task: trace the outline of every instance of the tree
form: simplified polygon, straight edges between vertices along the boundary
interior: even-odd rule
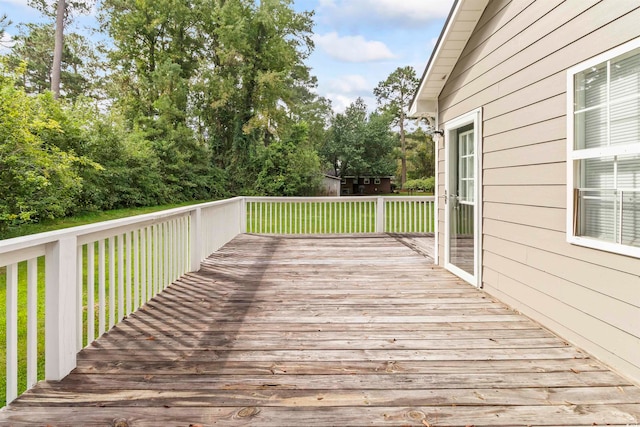
[[[55,39],[51,79],[51,89],[56,99],[60,97],[60,87],[61,77],[62,59],[64,40],[64,21],[66,9],[66,5],[65,0],[58,0],[56,17],[55,32]]]
[[[366,104],[359,98],[347,108],[344,114],[338,114],[333,118],[331,127],[325,144],[321,147],[320,152],[326,163],[333,169],[335,176],[344,177],[350,175],[386,176],[392,174],[394,169],[393,148],[396,142],[390,130],[391,116],[384,114],[368,114]]]
[[[106,0],[102,3],[101,22],[114,41],[114,49],[110,55],[114,70],[114,97],[132,125],[145,132],[160,154],[170,148],[182,153],[194,149],[200,153],[197,158],[209,158],[213,167],[220,169],[233,179],[229,186],[236,193],[253,190],[259,173],[263,172],[263,148],[283,140],[298,123],[307,122],[309,134],[322,138],[324,119],[313,115],[322,113],[325,103],[310,91],[316,83],[304,62],[312,48],[312,13],[293,11],[290,0],[221,0],[203,1],[159,0],[155,2],[119,0]],[[207,147],[207,157],[199,152],[203,145]]]
[[[15,38],[15,43],[11,51],[7,56],[10,65],[15,69],[20,68],[21,62],[26,61],[26,67],[22,69],[22,74],[19,83],[27,93],[38,94],[50,89],[53,61],[54,32],[50,24],[27,24],[20,26],[20,32]],[[83,36],[75,33],[69,33],[66,37],[62,59],[61,79],[62,97],[74,100],[81,96],[100,96],[103,70],[102,61],[99,55],[100,48]]]
[[[335,176],[342,177],[352,174],[355,170],[362,169],[361,164],[365,146],[365,131],[367,116],[367,107],[362,98],[357,98],[357,100],[348,106],[343,114],[342,113],[336,114],[331,123],[331,127],[326,142],[321,148],[321,154],[333,170]]]
[[[423,179],[435,176],[435,161],[434,142],[430,134],[426,133],[422,128],[417,128],[415,131],[406,135],[407,143],[407,149],[408,169],[407,173],[410,180]]]
[[[50,77],[52,60],[53,44],[53,33],[50,25],[34,24],[28,24],[19,27],[21,32],[15,37],[15,44],[11,52],[7,57],[10,67],[21,70],[21,74],[19,82],[26,92],[34,94],[42,93],[50,88]],[[23,61],[27,64],[24,68],[19,66]]]
[[[6,14],[1,14],[0,17],[0,44],[4,39],[4,38],[7,26],[11,25],[13,23],[8,18]]]
[[[399,127],[401,156],[401,186],[407,179],[407,166],[406,127],[409,106],[413,96],[419,84],[419,80],[416,76],[414,68],[410,66],[398,68],[388,76],[386,80],[380,82],[374,90],[374,94],[376,97],[381,110],[390,114],[394,119],[392,125]]]
[[[365,149],[362,158],[363,162],[361,171],[358,171],[357,175],[382,176],[389,176],[394,175],[396,167],[395,158],[393,154],[394,148],[397,144],[397,137],[394,133],[390,131],[390,124],[393,118],[386,114],[373,113],[369,115],[364,134],[365,140]]]
[[[311,196],[316,195],[320,187],[321,182],[320,161],[318,155],[309,140],[308,125],[303,122],[292,127],[289,134],[284,136],[281,140],[275,141],[263,149],[264,153],[261,157],[262,168],[258,175],[256,186],[258,193],[270,196]]]
[[[203,22],[203,33],[208,35],[205,45],[203,69],[197,94],[202,135],[210,141],[216,163],[237,180],[232,184],[239,191],[253,186],[257,173],[261,170],[259,148],[283,139],[292,126],[303,121],[308,124],[310,134],[319,135],[317,124],[324,120],[309,117],[316,111],[322,114],[324,102],[309,91],[316,84],[304,62],[313,48],[312,36],[312,12],[294,12],[291,0],[266,0],[258,2],[247,0],[210,1],[206,15],[211,18]],[[306,108],[315,102],[315,107]]]
[[[64,46],[64,31],[65,25],[71,18],[72,11],[89,12],[91,5],[85,1],[70,1],[68,4],[66,0],[59,0],[51,4],[44,0],[28,0],[28,4],[50,17],[55,17],[55,38],[51,71],[51,89],[56,99],[60,97],[62,66],[62,61]]]
[[[211,151],[205,141],[197,138],[192,121],[192,82],[197,78],[205,38],[199,26],[204,18],[201,2],[188,3],[178,0],[160,0],[155,2],[119,0],[105,0],[102,5],[101,19],[103,26],[114,40],[114,48],[110,53],[114,81],[112,94],[116,101],[114,106],[123,112],[129,129],[148,142],[158,160],[158,167],[163,180],[161,201],[167,202],[211,197],[219,194],[221,171],[211,165]]]

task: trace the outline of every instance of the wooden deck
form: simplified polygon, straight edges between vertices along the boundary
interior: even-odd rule
[[[0,413],[0,425],[116,425],[120,426],[209,425],[310,426],[316,425],[513,426],[548,426],[637,425],[640,421],[640,389],[546,330],[449,274],[410,247],[411,243],[389,235],[305,238],[241,235],[203,263],[201,271],[182,278],[79,355],[78,368],[60,383],[41,383]]]

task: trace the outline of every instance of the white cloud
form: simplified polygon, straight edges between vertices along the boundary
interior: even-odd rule
[[[383,42],[377,41],[368,41],[362,36],[341,36],[336,32],[331,32],[323,35],[316,34],[313,38],[315,43],[329,55],[335,59],[346,62],[369,62],[389,59],[393,59],[395,56]]]
[[[330,99],[332,108],[335,113],[343,113],[350,104],[355,100],[347,96],[342,94],[332,93],[327,93],[326,98]]]
[[[328,93],[324,96],[330,100],[331,100],[332,108],[335,113],[344,113],[347,107],[356,101],[358,97],[357,95],[351,95],[340,93]],[[374,111],[377,106],[375,98],[371,96],[358,96],[363,99],[368,108],[369,112]]]
[[[321,14],[326,14],[330,20],[335,22],[352,23],[357,19],[370,23],[374,22],[380,25],[397,25],[412,26],[423,25],[432,20],[445,18],[450,11],[453,0],[335,0],[319,0],[319,10]]]
[[[329,88],[334,91],[344,93],[358,93],[364,91],[370,91],[371,89],[370,85],[364,77],[360,75],[346,75],[338,78],[334,79],[329,82]]]
[[[14,41],[10,33],[5,32],[0,39],[0,53],[5,53],[9,52],[10,48],[13,47]]]

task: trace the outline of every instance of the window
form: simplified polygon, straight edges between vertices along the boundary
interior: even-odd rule
[[[374,178],[374,183],[375,185],[379,185],[381,182],[380,178]]]
[[[353,179],[353,184],[357,184],[356,185],[358,184],[358,179],[359,178],[355,177]]]
[[[640,38],[568,70],[569,113],[568,118],[568,182],[570,186],[567,199],[568,205],[567,232],[569,242],[633,256],[640,256]]]
[[[370,184],[370,178],[364,178],[363,181],[364,184],[366,185]]]
[[[341,184],[345,184],[346,186],[346,178],[342,178],[341,180]]]
[[[474,147],[475,143],[474,136],[473,123],[458,130],[458,162],[459,196],[459,202],[463,204],[473,204],[475,197],[475,160]]]

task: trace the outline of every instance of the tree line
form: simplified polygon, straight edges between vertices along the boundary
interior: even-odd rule
[[[73,17],[94,6],[86,1],[51,3],[41,0],[31,0],[30,4],[51,19],[43,24],[23,24],[11,50],[0,58],[0,208],[0,227],[72,214],[80,211],[151,205],[243,195],[305,196],[318,193],[323,173],[390,176],[398,173],[404,183],[413,170],[418,178],[429,177],[429,136],[419,128],[413,132],[405,131],[405,110],[418,82],[412,68],[399,69],[375,89],[379,109],[372,113],[360,98],[340,114],[333,114],[330,102],[314,92],[318,82],[305,62],[313,49],[313,11],[295,12],[291,0],[162,0],[148,1],[102,0],[97,13],[100,26],[96,30],[110,41],[104,45],[68,29]],[[59,86],[53,72],[59,62]],[[7,24],[7,18],[0,19],[0,33]],[[64,30],[63,46],[55,44]]]

